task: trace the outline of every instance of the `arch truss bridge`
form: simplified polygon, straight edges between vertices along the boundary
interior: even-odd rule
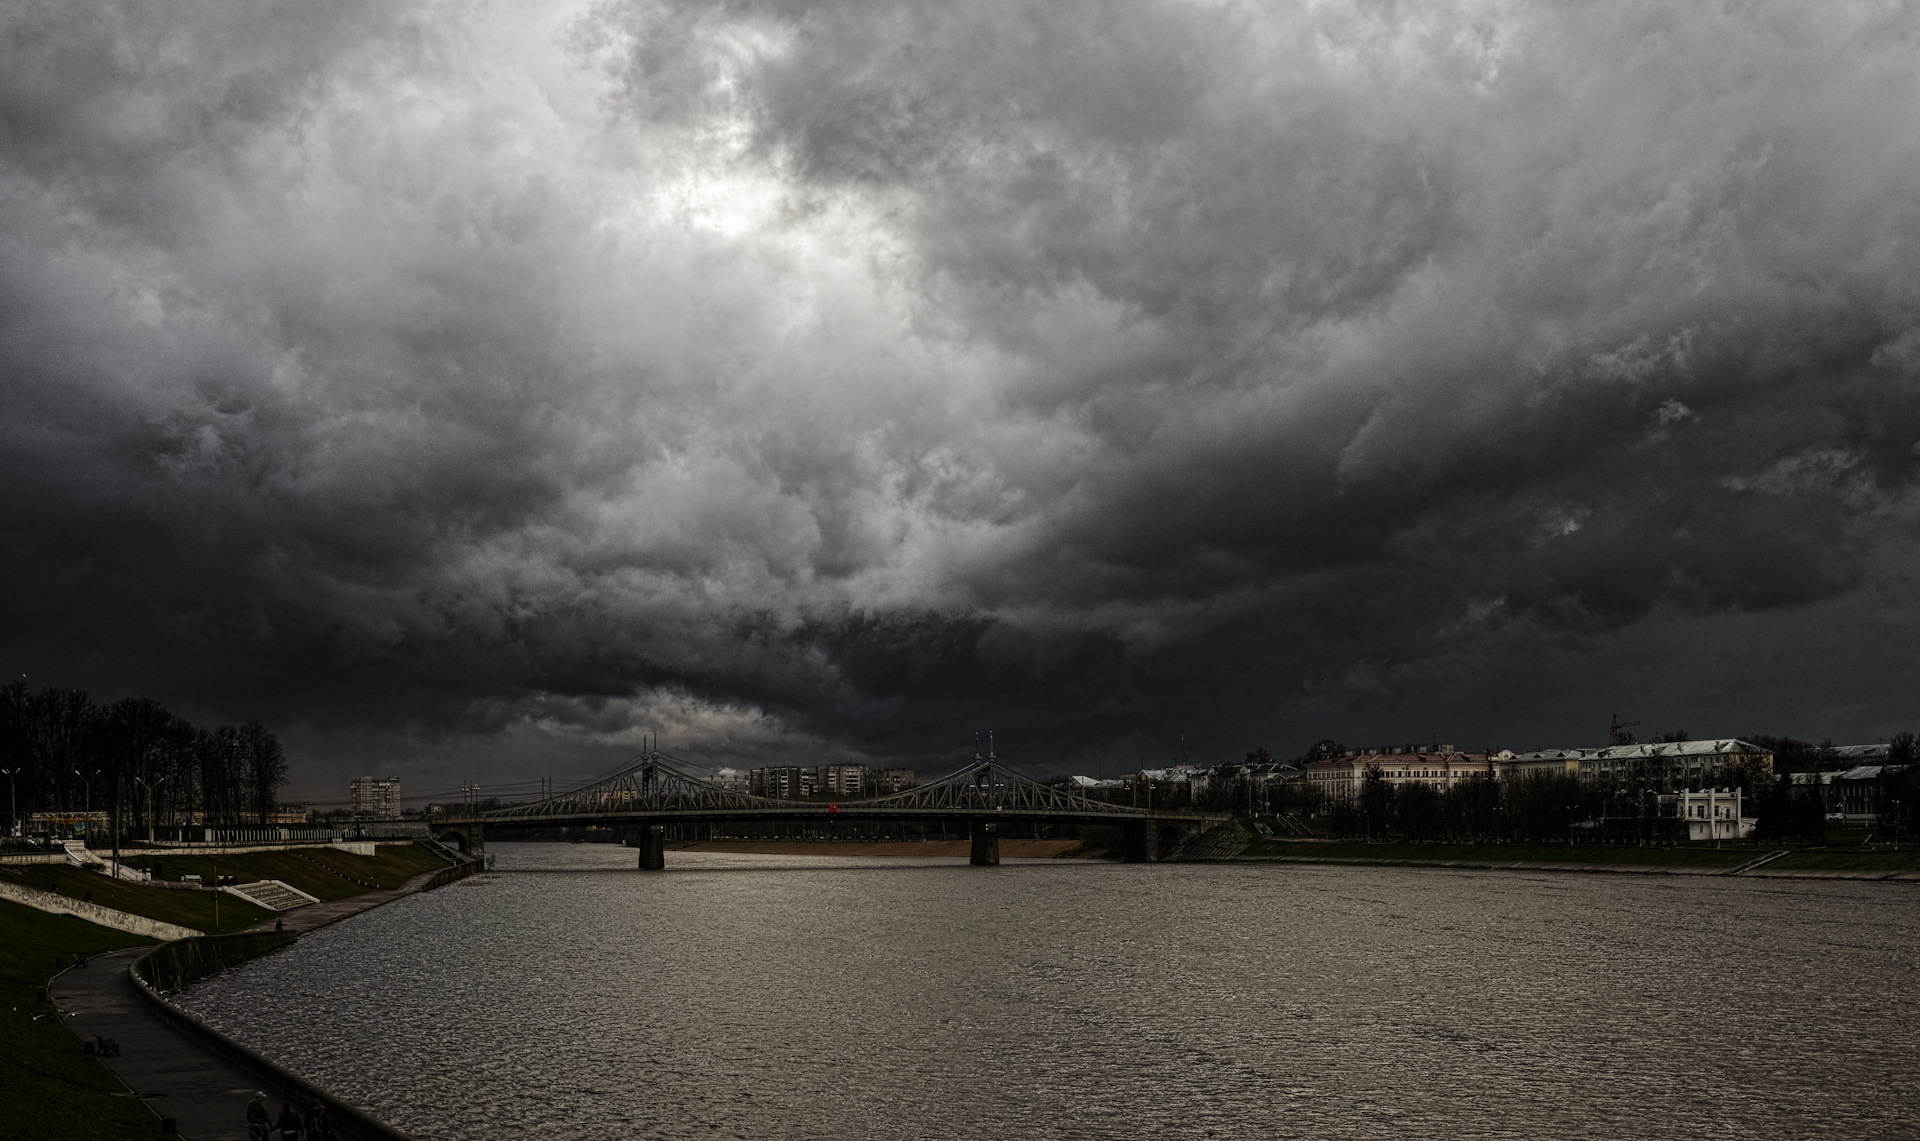
[[[470,819],[446,819],[435,826],[464,844],[478,840],[481,828],[612,826],[636,830],[642,869],[664,867],[666,825],[679,823],[914,821],[966,826],[971,838],[973,864],[998,864],[1000,829],[1009,822],[1118,826],[1123,830],[1125,859],[1142,862],[1191,833],[1227,819],[1222,816],[1192,813],[1151,813],[1137,808],[1095,801],[1075,791],[1044,784],[1014,770],[990,753],[937,781],[880,797],[840,801],[779,799],[743,793],[696,776],[686,764],[656,749],[643,753],[617,774],[540,800],[500,808]]]

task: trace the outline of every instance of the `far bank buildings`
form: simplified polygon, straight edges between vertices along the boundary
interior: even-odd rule
[[[1426,784],[1440,791],[1474,777],[1492,777],[1504,781],[1533,777],[1571,777],[1591,786],[1637,788],[1660,792],[1663,801],[1673,801],[1679,817],[1745,820],[1738,792],[1717,791],[1736,785],[1744,772],[1752,785],[1773,781],[1775,754],[1763,747],[1736,738],[1665,743],[1616,745],[1604,748],[1543,750],[1528,752],[1463,753],[1447,745],[1388,747],[1346,755],[1307,765],[1300,778],[1331,800],[1357,796],[1369,768],[1376,768],[1390,785]],[[1824,748],[1824,753],[1842,766],[1829,771],[1792,773],[1795,785],[1815,788],[1830,820],[1851,824],[1870,823],[1878,818],[1882,771],[1899,771],[1902,766],[1890,764],[1888,743]],[[1705,831],[1717,836],[1720,825],[1709,825]],[[1730,807],[1720,803],[1730,795],[1734,798]]]
[[[1329,800],[1357,798],[1371,769],[1391,786],[1426,785],[1439,792],[1471,779],[1493,777],[1503,782],[1563,778],[1603,787],[1631,787],[1656,793],[1667,812],[1686,821],[1691,839],[1734,839],[1749,834],[1754,825],[1735,786],[1742,772],[1757,783],[1771,782],[1774,758],[1770,750],[1736,739],[1619,745],[1596,749],[1541,750],[1527,753],[1461,753],[1445,745],[1393,747],[1334,758],[1307,766],[1302,778]]]
[[[1504,781],[1536,776],[1564,776],[1595,784],[1634,783],[1666,793],[1713,787],[1730,783],[1739,771],[1770,781],[1774,758],[1770,750],[1737,739],[1622,745],[1604,748],[1546,750],[1517,754],[1505,750],[1492,754],[1458,752],[1451,745],[1389,747],[1342,756],[1308,765],[1303,778],[1332,798],[1358,793],[1369,768],[1377,768],[1390,785],[1426,784],[1441,790],[1466,779],[1491,776]]]

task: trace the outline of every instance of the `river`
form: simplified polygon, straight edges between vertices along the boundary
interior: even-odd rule
[[[1906,884],[1304,866],[1141,865],[1045,860],[974,869],[959,861],[670,853],[667,872],[632,872],[633,852],[608,845],[495,844],[497,871],[366,913],[191,989],[182,1003],[234,1036],[425,1141],[492,1138],[1189,1138],[1920,1137],[1920,893]]]

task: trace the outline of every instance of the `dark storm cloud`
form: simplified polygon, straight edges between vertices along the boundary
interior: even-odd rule
[[[890,4],[243,6],[209,3],[167,10],[15,6],[0,40],[0,433],[7,649],[29,674],[293,724],[315,753],[443,748],[500,733],[528,755],[664,730],[721,757],[799,749],[936,758],[992,722],[1039,756],[1092,765],[1188,740],[1200,749],[1293,748],[1315,735],[1587,738],[1621,705],[1711,732],[1881,733],[1903,725],[1914,665],[1887,631],[1911,626],[1920,361],[1914,19],[1887,6],[1621,4],[1590,11],[1522,5]]]

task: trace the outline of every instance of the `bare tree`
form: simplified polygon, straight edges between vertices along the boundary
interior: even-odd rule
[[[250,809],[262,826],[277,809],[277,790],[287,779],[287,765],[281,745],[275,736],[256,721],[250,721],[235,729],[234,740],[240,757]]]

